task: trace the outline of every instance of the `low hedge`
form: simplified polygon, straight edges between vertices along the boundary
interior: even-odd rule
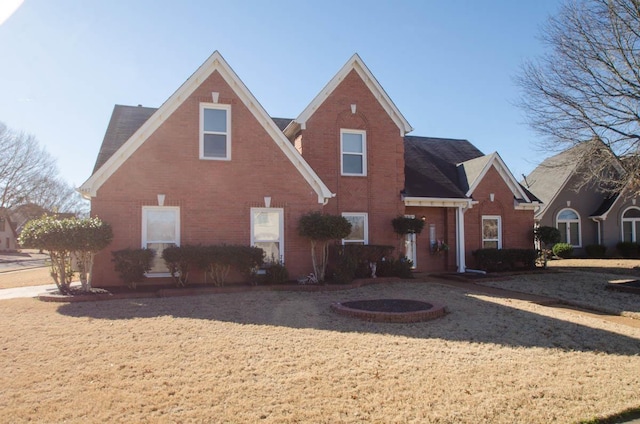
[[[331,246],[329,254],[328,276],[330,281],[337,284],[347,284],[357,278],[367,278],[371,277],[372,271],[370,266],[371,262],[376,264],[376,275],[381,277],[394,276],[402,278],[411,278],[411,262],[405,258],[397,260],[391,257],[394,247],[385,245],[360,245],[348,244],[346,245],[335,245]]]
[[[534,249],[498,249],[490,248],[488,249],[480,249],[473,252],[476,261],[476,265],[479,269],[487,271],[506,271],[521,268],[531,269],[535,268],[535,263],[539,253]]]
[[[618,253],[624,258],[638,258],[640,255],[640,244],[633,242],[619,242],[616,246]]]

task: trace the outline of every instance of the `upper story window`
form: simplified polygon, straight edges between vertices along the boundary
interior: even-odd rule
[[[624,212],[622,218],[622,233],[623,241],[628,242],[638,242],[640,234],[640,209],[633,207],[631,207]]]
[[[200,103],[200,159],[219,160],[231,160],[231,105],[207,103]]]
[[[580,218],[577,212],[572,209],[563,209],[558,213],[556,221],[558,230],[560,231],[561,238],[561,242],[570,244],[575,247],[581,247]]]
[[[365,245],[368,244],[368,213],[342,213],[342,216],[350,222],[352,226],[350,234],[346,238],[342,240],[344,245],[349,243]]]
[[[366,131],[360,130],[352,130],[340,129],[341,145],[341,174],[348,176],[367,176],[366,147]]]
[[[482,248],[491,248],[500,249],[502,248],[501,225],[501,216],[482,216]]]

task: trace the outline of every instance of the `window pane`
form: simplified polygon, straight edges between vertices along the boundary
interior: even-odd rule
[[[227,130],[226,115],[227,111],[223,109],[204,109],[204,131],[222,132],[226,134]]]
[[[172,210],[149,210],[146,212],[147,222],[147,235],[146,237],[149,242],[167,241],[172,242],[176,241],[176,212]]]
[[[631,241],[636,242],[638,241],[638,237],[640,234],[640,220],[636,220],[634,221],[635,227],[635,231],[634,236],[633,236]]]
[[[204,157],[212,157],[223,158],[227,157],[226,148],[226,135],[204,134]]]
[[[623,216],[625,218],[640,218],[640,210],[633,208],[635,209],[630,209],[625,212]]]
[[[365,216],[354,216],[350,215],[344,217],[352,224],[351,233],[344,240],[360,240],[364,241],[365,237]]]
[[[577,223],[571,223],[569,224],[570,234],[570,244],[576,246],[580,244],[579,235],[579,224]]]
[[[147,249],[151,249],[155,251],[155,256],[153,259],[151,268],[149,273],[164,273],[169,272],[168,268],[166,264],[162,258],[162,253],[164,249],[171,246],[175,246],[175,243],[147,243]]]
[[[280,235],[280,228],[279,212],[257,212],[254,216],[254,240],[267,241],[279,241]]]
[[[363,145],[362,134],[346,133],[342,133],[343,147],[343,152],[354,153],[363,153]]]
[[[560,241],[563,243],[567,243],[567,224],[565,223],[558,223],[558,227],[557,227],[560,233],[561,239]]]
[[[265,254],[264,258],[265,262],[280,262],[281,258],[279,244],[276,240],[276,242],[257,242],[253,245],[263,250]]]
[[[561,211],[558,216],[558,220],[578,220],[579,218],[577,214],[573,211],[564,209],[566,210]]]
[[[483,241],[483,248],[492,248],[497,249],[498,247],[498,242],[496,241]]]
[[[623,222],[623,241],[628,242],[634,241],[632,239],[632,222]]]
[[[487,239],[498,240],[498,219],[483,219],[483,239]]]
[[[361,155],[357,155],[343,154],[343,173],[354,174],[363,174],[363,170],[362,157]]]

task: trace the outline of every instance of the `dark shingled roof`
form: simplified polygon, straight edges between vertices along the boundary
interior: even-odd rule
[[[607,213],[611,208],[617,199],[618,199],[619,195],[618,193],[615,194],[603,200],[603,201],[596,211],[595,211],[589,216],[592,217],[599,217]]]
[[[141,127],[153,114],[158,109],[149,107],[135,106],[115,105],[113,110],[112,115],[93,170],[93,174]],[[281,131],[294,119],[286,118],[271,118]]]
[[[409,136],[404,136],[405,154],[405,185],[404,196],[412,197],[465,198],[465,193],[468,188],[468,183],[463,172],[459,172],[458,164],[483,156],[482,152],[466,140]]]
[[[111,118],[93,170],[93,174],[133,135],[151,116],[157,109],[153,108],[138,106],[133,106],[115,105],[112,114]]]

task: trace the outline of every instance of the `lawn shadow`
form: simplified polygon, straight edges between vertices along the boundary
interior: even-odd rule
[[[640,351],[640,339],[551,317],[517,308],[520,303],[514,301],[512,306],[494,303],[489,296],[429,283],[399,283],[377,285],[336,292],[257,292],[218,294],[171,298],[158,298],[63,304],[57,310],[65,316],[110,320],[148,319],[163,316],[235,323],[241,325],[247,324],[342,332],[370,333],[415,338],[498,344],[511,347],[540,348],[553,348],[568,351],[603,352],[622,355],[638,355]],[[351,300],[381,298],[403,298],[445,304],[449,312],[445,317],[430,321],[406,324],[375,323],[338,315],[330,310],[330,303]]]

